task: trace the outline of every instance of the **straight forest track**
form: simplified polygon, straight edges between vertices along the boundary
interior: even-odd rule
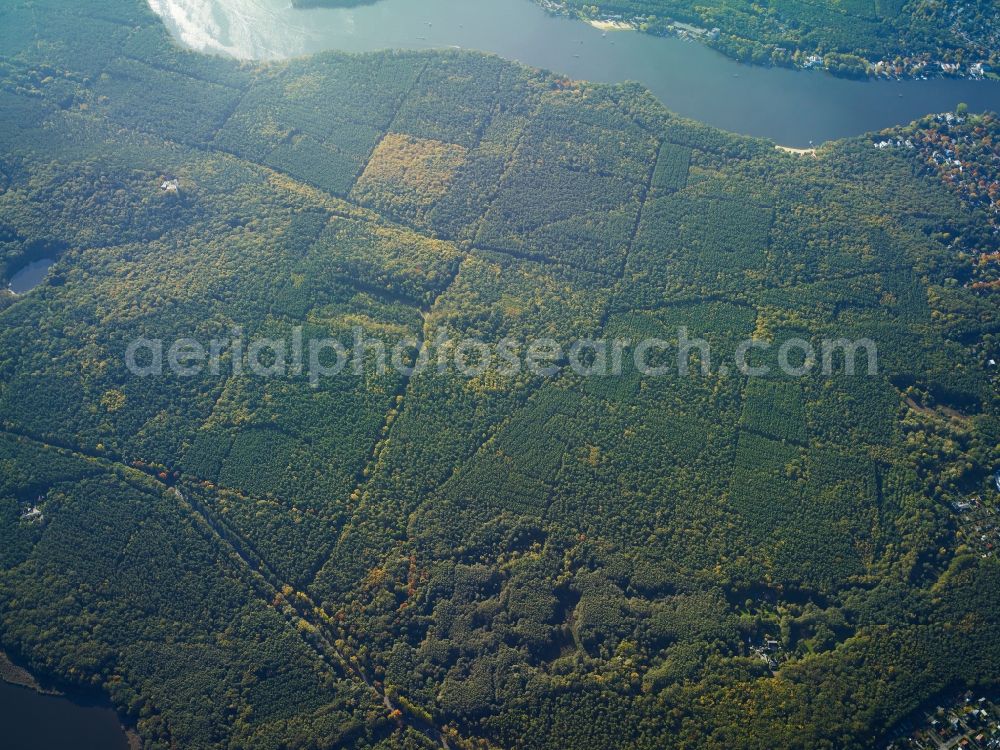
[[[397,712],[399,726],[407,725],[440,747],[450,750],[449,736],[463,746],[468,740],[456,736],[455,730],[444,731],[435,725],[402,709],[369,673],[357,658],[353,658],[336,644],[338,637],[327,620],[320,615],[321,610],[306,593],[281,580],[262,557],[253,552],[253,546],[220,520],[190,492],[187,496],[179,486],[166,483],[153,474],[69,444],[47,442],[22,431],[5,428],[0,433],[66,455],[90,461],[117,475],[128,485],[147,494],[158,490],[171,496],[196,529],[246,574],[248,583],[259,598],[282,615],[292,630],[334,671],[348,678],[363,682],[391,714]],[[297,626],[297,621],[305,622],[315,636],[315,640],[303,637]],[[294,616],[275,602],[287,603],[294,612]]]

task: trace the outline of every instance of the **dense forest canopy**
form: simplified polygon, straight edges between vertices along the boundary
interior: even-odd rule
[[[921,703],[956,685],[996,685],[1000,676],[1000,567],[994,546],[954,509],[974,496],[995,515],[1000,441],[997,169],[1000,132],[996,117],[939,116],[896,131],[826,144],[812,157],[677,118],[639,86],[591,86],[472,52],[333,54],[256,66],[180,51],[140,0],[4,0],[0,10],[0,272],[4,280],[36,258],[57,259],[45,284],[26,295],[0,295],[0,645],[43,676],[104,691],[150,749],[159,748],[866,748]],[[305,372],[267,380],[227,367],[190,376],[134,377],[122,364],[132,340],[282,335],[292,329],[346,342],[356,331],[416,340],[416,349],[464,335],[485,341],[656,337],[676,345],[681,328],[729,353],[743,340],[867,338],[879,344],[876,376],[816,371],[801,377],[748,377],[735,370],[649,378],[629,366],[618,376],[359,372],[311,383]]]

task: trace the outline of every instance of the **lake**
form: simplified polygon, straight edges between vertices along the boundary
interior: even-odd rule
[[[127,750],[128,744],[117,715],[109,708],[76,702],[65,697],[40,694],[30,689],[13,685],[0,681],[0,746],[7,750],[62,750],[67,747],[76,750]]]
[[[18,294],[22,294],[31,290],[40,284],[44,279],[47,274],[49,269],[55,262],[53,259],[44,258],[39,260],[33,261],[22,268],[11,277],[9,284],[9,289]]]
[[[351,9],[293,9],[288,0],[149,0],[151,8],[163,17],[173,36],[191,48],[246,59],[278,59],[332,49],[359,52],[390,48],[421,49],[458,47],[486,51],[580,79],[602,82],[638,81],[649,87],[671,111],[732,131],[770,138],[784,145],[802,146],[909,122],[927,113],[953,110],[959,102],[967,102],[971,111],[1000,110],[1000,82],[939,79],[924,81],[854,81],[836,78],[825,73],[742,65],[700,44],[673,37],[663,38],[632,31],[601,31],[581,21],[550,15],[530,0],[384,0]]]

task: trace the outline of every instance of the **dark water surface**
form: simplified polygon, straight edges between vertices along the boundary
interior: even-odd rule
[[[22,294],[29,291],[39,285],[44,279],[49,269],[56,262],[51,259],[42,259],[29,263],[12,276],[9,283],[9,288],[17,294]]]
[[[959,102],[967,102],[971,111],[1000,110],[1000,82],[941,79],[922,81],[851,81],[816,72],[744,66],[702,45],[674,37],[662,38],[632,31],[601,31],[581,21],[549,15],[530,0],[384,0],[351,9],[292,9],[289,0],[147,0],[177,39],[195,49],[257,59],[283,58],[332,49],[358,52],[389,48],[421,49],[459,47],[486,51],[581,79],[603,82],[639,81],[649,87],[668,108],[682,115],[733,131],[771,138],[782,145],[803,146],[905,123],[928,113],[953,110]]]
[[[43,695],[32,690],[0,681],[0,747],[4,750],[127,750],[128,745],[117,715],[110,708],[78,703],[66,697]]]

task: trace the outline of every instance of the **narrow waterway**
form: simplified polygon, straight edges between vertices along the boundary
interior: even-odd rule
[[[961,101],[973,111],[1000,110],[1000,82],[941,79],[922,81],[856,81],[839,79],[825,73],[742,65],[700,44],[673,37],[663,38],[632,31],[601,31],[581,21],[549,15],[531,0],[383,0],[350,9],[294,9],[288,0],[148,0],[175,37],[190,48],[248,59],[276,59],[328,50],[360,52],[389,48],[414,49],[458,47],[485,51],[581,79],[603,82],[639,81],[651,89],[668,108],[680,114],[732,131],[771,138],[784,145],[802,146],[909,122],[927,113],[952,110]]]

